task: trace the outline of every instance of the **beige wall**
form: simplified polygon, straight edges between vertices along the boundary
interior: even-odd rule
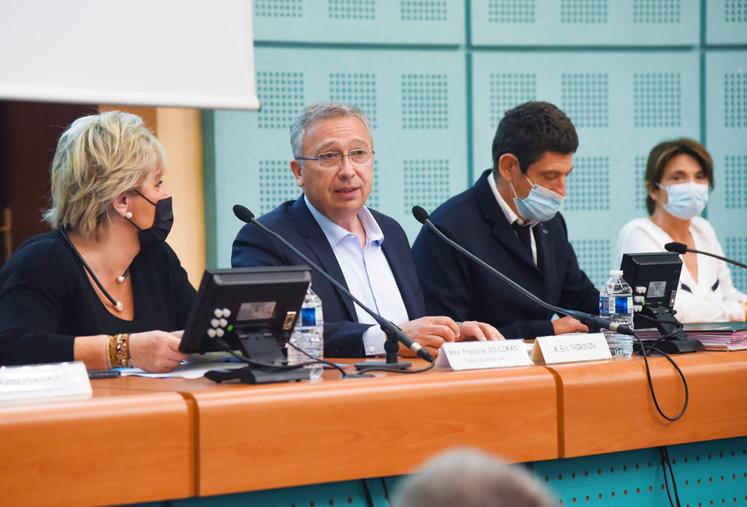
[[[197,288],[205,267],[205,237],[201,116],[200,111],[192,109],[130,107],[120,106],[101,106],[100,110],[118,109],[138,114],[155,133],[164,146],[167,154],[164,182],[173,195],[175,222],[167,241],[177,254],[188,274],[192,284]]]
[[[168,241],[179,257],[193,285],[197,288],[205,267],[205,235],[203,173],[203,160],[200,110],[191,109],[157,108],[157,134],[167,151],[167,165],[164,181],[174,197],[174,210],[175,218],[174,227]]]

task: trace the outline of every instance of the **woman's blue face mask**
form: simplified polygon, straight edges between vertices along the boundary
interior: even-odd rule
[[[522,173],[532,186],[528,196],[522,199],[517,196],[513,182],[511,184],[514,195],[514,201],[520,214],[525,220],[539,222],[546,222],[553,218],[560,209],[565,198],[553,191],[532,182],[527,175]]]
[[[702,184],[690,181],[690,182],[666,185],[656,184],[660,189],[664,189],[667,193],[668,200],[666,204],[663,204],[664,209],[672,215],[683,220],[689,220],[699,215],[704,209],[708,201],[709,193],[709,188],[707,184]]]

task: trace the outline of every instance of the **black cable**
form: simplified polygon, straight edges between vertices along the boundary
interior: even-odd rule
[[[663,479],[665,488],[669,503],[671,507],[675,507],[672,497],[669,485],[668,474],[665,457],[664,454],[663,447],[659,448],[660,458],[660,464],[662,469],[663,475]]]
[[[659,453],[661,457],[661,468],[664,473],[664,486],[667,491],[667,497],[669,500],[669,504],[673,507],[681,507],[679,492],[677,490],[677,480],[674,474],[674,469],[672,466],[672,461],[669,456],[669,452],[666,447],[659,447]],[[669,488],[669,483],[667,475],[672,481],[672,490],[674,493],[674,501],[672,501],[672,494]]]
[[[285,371],[292,370],[304,367],[308,365],[316,364],[319,361],[299,363],[294,365],[281,365],[257,361],[245,356],[234,351],[230,346],[223,338],[215,337],[215,340],[221,347],[225,351],[232,355],[232,356],[249,365],[254,366],[281,371]]]
[[[287,344],[289,346],[300,352],[306,356],[312,359],[314,361],[304,364],[312,364],[319,363],[330,366],[338,370],[343,378],[349,375],[338,365],[332,362],[313,356],[301,348],[288,341]]]
[[[646,347],[638,336],[634,334],[634,338],[638,341],[641,353],[644,359],[646,375],[649,388],[655,408],[662,417],[669,421],[674,422],[682,418],[689,404],[689,390],[687,382],[683,372],[673,359],[667,354],[657,348],[653,344],[648,347],[665,357],[673,366],[679,375],[681,379],[685,392],[685,400],[679,413],[675,416],[670,416],[664,413],[659,404],[653,384]]]
[[[680,324],[678,328],[671,332],[665,335],[657,337],[658,340],[665,340],[670,338],[676,335],[684,329],[684,325]],[[637,313],[636,316],[642,318],[651,322],[658,323],[658,320],[655,318],[641,313]]]
[[[380,480],[382,484],[385,499],[390,503],[389,492],[388,486],[385,477],[381,477]]]
[[[361,479],[366,500],[366,503],[367,507],[375,507],[371,493],[368,486],[367,481],[366,479]]]
[[[383,372],[387,372],[403,374],[415,374],[425,372],[430,370],[435,367],[435,359],[434,362],[429,363],[427,367],[419,369],[409,370],[401,370],[401,369],[382,366],[383,367],[376,367],[366,368],[361,371],[366,373],[374,371]]]

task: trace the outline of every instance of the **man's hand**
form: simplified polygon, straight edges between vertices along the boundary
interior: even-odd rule
[[[403,332],[414,341],[418,343],[425,349],[435,358],[441,346],[446,342],[452,342],[458,339],[460,330],[458,325],[451,318],[443,316],[426,316],[399,325]],[[413,357],[416,355],[412,351],[400,343],[399,354],[404,357]]]
[[[568,316],[567,316],[551,321],[553,326],[554,334],[557,335],[566,333],[581,332],[588,332],[589,330],[587,326],[576,319]]]
[[[476,321],[466,321],[459,323],[459,333],[458,341],[475,341],[498,340],[504,340],[505,338],[496,328],[489,324]]]

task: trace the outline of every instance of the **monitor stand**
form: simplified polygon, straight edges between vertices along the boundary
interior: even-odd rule
[[[650,343],[659,350],[668,354],[675,354],[696,352],[706,350],[700,341],[688,338],[681,324],[676,318],[673,311],[666,307],[661,305],[651,305],[645,304],[641,313],[655,320],[656,326],[662,336],[672,335],[668,338],[664,339],[660,339]]]
[[[310,380],[310,373],[309,369],[302,367],[294,369],[278,369],[252,365],[248,365],[242,368],[211,370],[205,373],[205,377],[219,383],[237,380],[241,383],[258,384],[306,380]],[[272,333],[265,331],[243,331],[235,330],[242,354],[255,361],[280,366],[284,366],[288,363]]]

